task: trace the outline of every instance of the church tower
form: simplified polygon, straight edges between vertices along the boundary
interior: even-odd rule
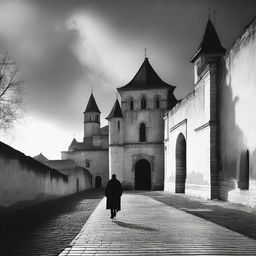
[[[84,112],[84,142],[85,140],[85,139],[91,137],[92,135],[99,134],[100,130],[100,112],[95,100],[93,94],[91,93],[87,106]]]
[[[148,190],[156,190],[163,189],[164,177],[164,147],[163,143],[164,137],[164,122],[163,117],[165,112],[176,104],[177,100],[173,94],[175,87],[166,83],[160,78],[151,65],[147,57],[145,58],[137,73],[129,83],[117,89],[121,97],[121,109],[117,100],[108,118],[110,131],[109,136],[109,154],[110,174],[115,173],[125,189]]]

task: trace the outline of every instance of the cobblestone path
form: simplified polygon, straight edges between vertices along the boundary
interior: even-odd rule
[[[225,228],[203,219],[167,205],[140,194],[125,194],[122,198],[122,210],[118,215],[116,220],[112,221],[109,217],[109,213],[105,209],[105,199],[102,200],[81,231],[66,249],[60,255],[126,255],[226,255],[256,255],[256,241]]]
[[[239,233],[254,239],[256,240],[256,208],[252,208],[241,205],[219,200],[206,200],[198,198],[190,197],[186,195],[182,194],[174,194],[169,192],[163,191],[150,191],[146,192],[140,192],[156,200],[166,204],[170,206],[205,219]]]
[[[8,219],[6,216],[1,216],[0,221],[0,256],[36,256],[40,255],[45,256],[50,256],[57,255],[68,245],[81,229],[102,198],[103,196],[103,191],[86,191],[78,194],[56,200],[46,203],[8,215]]]

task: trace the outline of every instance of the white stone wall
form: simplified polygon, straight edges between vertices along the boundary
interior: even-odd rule
[[[0,207],[4,207],[4,208],[12,206],[16,208],[20,208],[37,203],[70,194],[74,192],[73,184],[68,182],[67,176],[42,164],[35,160],[26,156],[20,152],[15,150],[8,146],[0,142]]]
[[[167,114],[165,118],[165,124],[167,127],[165,133],[165,181],[164,188],[168,191],[175,192],[176,168],[176,149],[177,139],[180,133],[184,135],[186,142],[186,176],[185,193],[191,195],[206,198],[211,198],[211,170],[210,161],[211,157],[210,152],[210,134],[211,124],[209,123],[211,119],[210,109],[211,86],[215,85],[210,83],[210,71],[208,67],[208,70],[196,86],[194,91],[179,103],[171,110]]]
[[[92,183],[94,188],[95,186],[95,177],[99,175],[102,179],[102,186],[105,187],[109,179],[109,161],[108,150],[98,149],[100,150],[91,150],[71,151],[67,151],[61,152],[61,159],[63,160],[70,159],[75,161],[76,165],[86,168],[84,169],[88,169],[92,176]],[[87,159],[89,162],[89,167],[86,167],[86,163]]]
[[[227,53],[220,66],[219,96],[219,100],[220,138],[219,142],[220,148],[220,170],[219,174],[220,186],[220,193],[221,199],[244,204],[256,207],[256,142],[255,138],[256,124],[256,120],[255,116],[256,110],[256,74],[255,70],[256,64],[256,22],[254,21],[244,32]],[[238,187],[239,176],[247,171],[243,163],[245,154],[248,149],[249,153],[249,189],[242,189]]]

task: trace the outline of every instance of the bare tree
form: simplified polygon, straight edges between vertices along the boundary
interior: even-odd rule
[[[15,121],[21,117],[22,111],[22,87],[23,81],[20,77],[19,67],[17,65],[14,60],[11,59],[7,52],[0,57],[0,130],[6,130],[12,127]]]

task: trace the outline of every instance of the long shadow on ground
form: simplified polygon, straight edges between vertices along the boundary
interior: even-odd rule
[[[162,192],[144,192],[144,194],[154,199],[167,205],[181,210],[217,224],[244,235],[252,239],[256,239],[256,210],[226,202],[218,201],[203,200],[195,199],[191,197],[186,197],[181,195],[177,195],[166,192]]]
[[[68,245],[81,229],[95,208],[103,197],[103,190],[93,190],[91,191],[86,191],[67,197],[55,200],[22,210],[3,215],[1,216],[0,225],[0,255],[10,256],[14,255],[25,256],[48,255],[46,256],[57,255]]]

